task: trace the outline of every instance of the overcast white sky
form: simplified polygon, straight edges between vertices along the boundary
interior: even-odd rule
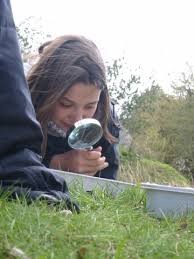
[[[143,73],[154,77],[160,82],[168,87],[169,80],[177,76],[177,73],[186,70],[186,61],[192,66],[194,66],[194,0],[53,0],[11,0],[16,25],[27,17],[32,16],[41,17],[46,24],[48,30],[53,36],[64,34],[81,34],[93,40],[99,47],[105,60],[124,56],[130,68],[134,69],[140,66]]]

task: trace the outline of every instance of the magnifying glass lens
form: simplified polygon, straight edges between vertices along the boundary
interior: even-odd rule
[[[68,142],[71,147],[75,149],[91,149],[93,145],[97,143],[102,136],[102,128],[100,124],[97,120],[93,119],[83,119],[76,123],[74,128],[71,132],[68,138]]]

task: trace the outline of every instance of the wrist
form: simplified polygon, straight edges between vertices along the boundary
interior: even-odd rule
[[[54,155],[51,160],[49,166],[51,168],[64,171],[72,171],[72,155],[67,152],[63,154]]]
[[[51,159],[50,161],[49,168],[60,170],[62,170],[61,159],[60,160],[60,155],[54,155]]]

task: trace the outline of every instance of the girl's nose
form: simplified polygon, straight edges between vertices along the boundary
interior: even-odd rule
[[[77,110],[73,113],[75,114],[71,114],[74,116],[72,116],[74,121],[75,122],[79,120],[83,119],[83,111],[81,110]]]

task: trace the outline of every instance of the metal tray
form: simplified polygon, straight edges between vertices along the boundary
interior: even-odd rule
[[[146,198],[147,200],[146,205],[148,212],[152,215],[157,217],[176,216],[181,216],[194,210],[194,188],[184,187],[177,187],[166,185],[162,185],[151,183],[141,183],[140,187],[146,191]],[[100,188],[106,190],[114,195],[116,195],[121,192],[128,188],[133,188],[131,187],[137,186],[135,184],[101,178],[93,177],[74,173],[54,170],[57,174],[63,177],[67,181],[68,186],[80,184],[82,185],[85,191],[91,191],[95,188]]]

